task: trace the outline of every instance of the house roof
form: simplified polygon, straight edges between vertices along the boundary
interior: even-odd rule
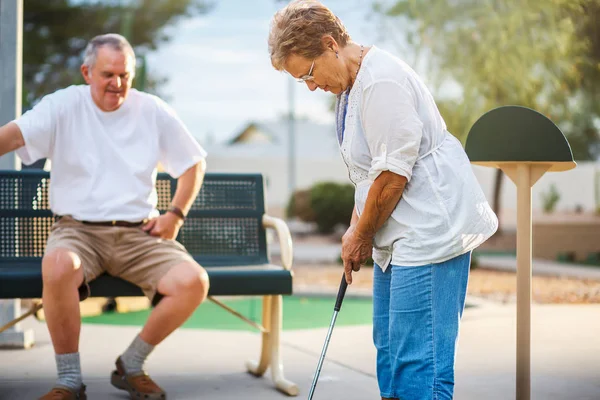
[[[209,153],[213,154],[237,156],[282,156],[287,157],[289,150],[288,146],[289,140],[289,126],[288,121],[257,122],[250,122],[226,144],[216,145],[208,149]],[[295,152],[298,157],[311,158],[339,157],[339,148],[336,137],[334,124],[324,124],[306,120],[297,120],[295,124]]]

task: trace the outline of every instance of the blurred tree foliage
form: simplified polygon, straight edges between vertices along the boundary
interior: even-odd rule
[[[89,40],[96,35],[106,33],[120,33],[127,37],[136,52],[139,68],[145,68],[144,55],[170,39],[170,35],[164,30],[184,18],[208,12],[213,4],[208,0],[109,0],[105,1],[91,0],[25,0],[24,5],[23,28],[23,104],[23,110],[27,110],[40,98],[56,90],[70,85],[84,83],[79,71],[82,59],[83,52]],[[134,87],[144,77],[143,87],[148,91],[157,93],[160,84],[166,80],[155,76],[146,76],[145,71],[138,71]]]
[[[600,112],[600,0],[452,0],[397,0],[389,2],[375,2],[375,14],[381,17],[382,33],[409,48],[417,54],[415,62],[424,64],[428,76],[433,82],[433,90],[449,130],[464,142],[470,128],[483,113],[501,105],[514,104],[533,108],[551,118],[567,135],[576,160],[596,159],[600,154],[599,124]],[[453,97],[440,97],[439,88],[449,83],[455,86],[460,95]],[[498,213],[502,173],[497,171],[493,207]]]

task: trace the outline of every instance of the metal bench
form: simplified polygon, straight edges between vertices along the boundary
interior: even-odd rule
[[[244,317],[220,303],[212,296],[262,296],[262,326],[255,324],[262,332],[262,348],[259,362],[246,362],[247,372],[261,377],[270,366],[276,388],[289,395],[298,395],[298,387],[284,378],[279,349],[282,320],[282,295],[292,295],[292,246],[289,230],[283,221],[265,214],[263,177],[259,174],[221,174],[207,173],[200,191],[177,238],[187,249],[197,262],[207,270],[210,280],[209,298],[240,317]],[[40,299],[42,294],[41,262],[49,232],[55,218],[49,208],[50,173],[43,171],[24,170],[20,171],[0,171],[0,299]],[[141,289],[126,281],[105,274],[90,283],[91,297],[112,297],[143,296]],[[157,174],[158,209],[162,212],[168,208],[176,187],[176,180],[165,174]],[[267,248],[266,228],[274,228],[280,241],[282,266],[270,264]]]

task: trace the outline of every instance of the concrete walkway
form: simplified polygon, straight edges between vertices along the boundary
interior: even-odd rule
[[[280,400],[286,397],[272,388],[269,376],[258,379],[245,373],[244,362],[258,356],[260,337],[255,332],[191,330],[178,330],[152,353],[146,366],[153,376],[169,393],[169,399],[241,399]],[[600,400],[600,305],[534,305],[532,309],[532,399],[555,400]],[[515,305],[500,305],[471,298],[468,303],[477,305],[466,310],[463,319],[456,371],[455,398],[463,400],[506,400],[515,398]],[[314,400],[348,399],[352,400],[379,399],[375,371],[375,352],[371,340],[371,326],[336,327]],[[55,378],[54,356],[45,325],[29,318],[22,324],[35,330],[37,345],[29,350],[0,350],[0,400],[35,399],[48,390]],[[81,350],[84,377],[90,399],[126,399],[125,394],[111,387],[108,380],[116,356],[126,347],[137,332],[138,328],[95,325],[84,325],[82,329]],[[296,398],[306,398],[327,330],[323,329],[284,331],[282,338],[282,357],[287,378],[298,384],[302,393]],[[353,313],[352,306],[346,306],[341,313]]]

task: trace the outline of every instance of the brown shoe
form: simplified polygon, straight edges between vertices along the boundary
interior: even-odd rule
[[[133,374],[126,374],[121,358],[119,357],[116,362],[116,370],[112,372],[111,379],[111,384],[117,388],[129,392],[132,399],[157,400],[162,400],[166,399],[166,393],[144,372]]]
[[[87,400],[86,390],[86,386],[82,385],[80,389],[76,392],[71,389],[65,387],[59,386],[55,387],[49,392],[40,398],[39,400]]]

